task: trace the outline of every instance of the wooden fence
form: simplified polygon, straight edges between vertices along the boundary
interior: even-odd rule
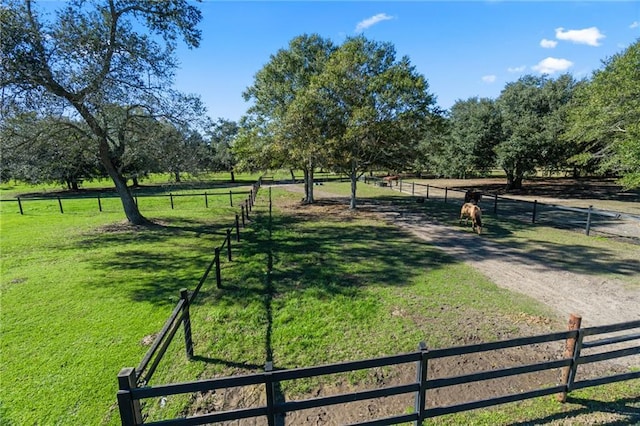
[[[577,329],[561,332],[494,342],[430,350],[422,342],[416,352],[378,358],[313,367],[283,370],[274,370],[270,361],[262,373],[166,385],[137,387],[137,369],[123,368],[118,375],[119,389],[117,396],[122,424],[126,426],[143,424],[140,401],[145,399],[228,388],[258,385],[263,387],[265,405],[204,414],[190,417],[164,420],[144,424],[155,425],[199,425],[218,422],[260,417],[265,418],[270,426],[275,425],[280,417],[288,413],[300,410],[404,394],[414,395],[414,409],[412,413],[403,413],[390,417],[358,423],[364,425],[388,425],[406,422],[420,424],[428,418],[544,396],[558,394],[561,401],[573,390],[640,378],[640,370],[585,380],[577,380],[578,366],[590,363],[640,354],[640,345],[618,349],[605,350],[594,354],[583,355],[583,350],[589,348],[599,348],[640,339],[640,321],[636,321],[582,329],[574,320]],[[415,382],[381,388],[377,388],[344,394],[318,397],[309,399],[279,402],[276,397],[276,390],[280,382],[409,363],[416,364],[417,377]],[[555,341],[566,340],[567,351],[562,359],[430,380],[427,373],[429,360]],[[565,370],[562,382],[554,386],[487,399],[476,400],[454,405],[427,408],[428,390],[456,385],[560,368]],[[585,342],[586,337],[631,330],[635,332]]]
[[[484,210],[494,214],[529,222],[570,229],[581,229],[587,236],[594,229],[603,234],[640,240],[640,217],[633,215],[596,209],[591,206],[587,208],[577,208],[533,201],[521,200],[508,197],[503,197],[496,194],[490,195],[485,194],[483,200]],[[388,186],[392,189],[427,199],[436,199],[446,202],[463,202],[466,190],[438,186],[413,182],[405,182],[401,179],[387,182],[379,178],[366,177],[363,182],[376,185]]]
[[[94,196],[66,196],[44,197],[17,197],[14,199],[5,199],[0,201],[7,203],[9,202],[16,203],[21,216],[25,214],[25,204],[38,201],[57,201],[58,207],[61,214],[64,214],[63,200],[96,200],[96,204],[98,211],[103,212],[103,207],[102,202],[106,199],[112,199],[119,198],[117,194],[98,194]],[[230,190],[229,192],[199,193],[172,193],[159,195],[157,194],[133,194],[136,204],[138,204],[138,198],[163,198],[168,199],[172,210],[175,208],[175,203],[176,199],[187,197],[193,198],[196,197],[203,197],[205,209],[209,207],[209,197],[229,196],[229,205],[233,208],[234,202],[233,203],[234,196],[251,194],[251,191],[238,191],[234,192]]]
[[[261,417],[271,426],[275,425],[287,413],[303,410],[397,395],[412,395],[414,400],[414,412],[358,423],[364,425],[389,425],[404,422],[419,424],[429,418],[555,394],[563,401],[572,390],[640,378],[640,370],[589,379],[577,380],[579,366],[601,361],[640,354],[640,345],[616,347],[622,343],[640,341],[640,320],[597,327],[581,328],[580,317],[571,317],[569,331],[463,346],[430,350],[421,342],[416,352],[320,366],[281,370],[275,370],[271,360],[266,363],[264,372],[252,374],[154,386],[149,386],[149,381],[177,330],[183,326],[186,355],[190,359],[194,356],[189,308],[212,269],[216,267],[217,286],[220,286],[219,267],[220,253],[226,246],[231,260],[231,231],[227,229],[227,236],[191,296],[185,288],[180,291],[180,299],[155,341],[137,368],[123,368],[119,373],[117,399],[121,421],[124,426],[147,424],[152,425],[197,425]],[[282,382],[396,365],[413,363],[417,369],[416,381],[398,385],[300,400],[282,401],[277,392]],[[256,385],[262,387],[264,405],[237,408],[229,411],[213,412],[194,416],[144,423],[141,401],[152,398]],[[561,359],[442,378],[429,378],[427,373],[429,360],[531,345],[555,341],[566,341],[566,350]],[[562,381],[556,385],[524,392],[446,406],[427,408],[428,390],[543,371],[553,369],[563,369]],[[259,182],[246,203],[247,216],[255,200]],[[585,353],[584,349],[599,348],[599,353]],[[272,211],[271,199],[269,195],[269,219]],[[596,340],[585,339],[593,336],[602,336]],[[612,337],[602,335],[623,332]],[[236,228],[240,225],[236,214]]]
[[[225,238],[222,244],[214,249],[214,256],[191,294],[186,288],[180,290],[180,299],[144,357],[134,371],[132,378],[136,386],[147,384],[156,370],[168,347],[181,325],[183,325],[186,355],[190,360],[193,356],[193,345],[189,307],[193,303],[212,270],[215,270],[216,288],[222,288],[221,264],[222,252],[226,249],[226,256],[228,261],[232,261],[232,238],[233,228],[235,228],[235,241],[240,243],[240,227],[245,227],[261,184],[260,179],[248,193],[249,197],[241,204],[241,216],[236,213],[234,227],[226,229]]]

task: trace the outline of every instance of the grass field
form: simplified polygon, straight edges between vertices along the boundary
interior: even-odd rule
[[[524,333],[523,325],[507,320],[518,315],[547,319],[552,315],[541,305],[501,289],[473,270],[388,224],[366,217],[346,221],[336,217],[312,217],[286,213],[277,206],[293,203],[300,195],[273,190],[275,209],[272,234],[268,230],[266,192],[261,192],[250,227],[242,231],[242,240],[234,249],[234,262],[223,264],[223,290],[208,281],[192,310],[196,360],[187,362],[180,334],[176,338],[154,378],[155,384],[261,370],[269,356],[280,369],[414,351],[422,339],[432,348],[456,345],[473,334],[484,342]],[[0,423],[11,425],[36,424],[120,424],[115,404],[116,376],[121,367],[137,365],[147,348],[141,341],[159,330],[178,299],[179,288],[193,289],[239,208],[229,206],[226,197],[212,202],[207,210],[201,201],[171,210],[165,199],[148,198],[141,207],[146,216],[163,225],[142,230],[125,226],[118,207],[97,213],[93,201],[77,200],[63,213],[41,201],[24,217],[3,203],[0,217],[2,274],[1,326],[2,330],[0,373],[2,381]],[[439,422],[495,424],[541,418],[571,408],[547,400],[529,402],[524,412],[508,408],[502,411],[443,419]],[[197,401],[184,396],[145,406],[150,419],[169,417],[196,409]],[[624,383],[607,392],[617,401],[638,395]],[[284,387],[291,394],[303,393],[317,386],[315,381]],[[268,253],[273,254],[272,288],[265,282]],[[362,186],[360,196],[381,196],[380,190]],[[473,321],[473,331],[460,325],[460,314]],[[342,191],[348,186],[337,183],[331,190]],[[545,322],[549,327],[559,325],[550,319]],[[408,312],[412,315],[391,315],[395,312]],[[365,380],[355,375],[350,381]]]

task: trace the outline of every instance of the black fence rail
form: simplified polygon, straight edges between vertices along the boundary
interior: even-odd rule
[[[414,409],[412,413],[401,413],[391,417],[371,420],[357,424],[370,425],[389,425],[404,422],[419,424],[428,418],[555,394],[563,401],[572,390],[640,378],[640,370],[583,380],[577,380],[579,366],[596,362],[640,354],[640,345],[629,346],[619,349],[614,345],[640,340],[640,320],[597,327],[581,328],[579,317],[571,316],[569,331],[472,345],[430,350],[422,342],[416,352],[378,358],[297,369],[275,370],[271,362],[267,363],[264,372],[247,375],[156,386],[137,387],[136,370],[132,368],[123,368],[118,377],[120,387],[117,395],[122,425],[143,425],[140,401],[145,399],[228,388],[260,385],[265,393],[261,399],[267,404],[224,411],[147,423],[151,425],[196,425],[260,417],[265,418],[270,426],[275,425],[278,419],[287,413],[303,410],[397,395],[413,395]],[[280,382],[288,381],[395,365],[414,364],[417,374],[414,382],[338,395],[325,396],[302,400],[282,401],[277,400],[275,391]],[[566,341],[566,349],[562,359],[436,379],[428,378],[428,364],[429,360],[562,340]],[[445,406],[427,408],[428,391],[439,388],[559,368],[564,370],[560,384],[530,391]],[[584,338],[622,331],[627,334],[593,340]],[[584,354],[583,350],[596,347],[601,349],[597,354]]]
[[[131,378],[135,386],[142,386],[149,382],[166,352],[176,333],[182,324],[184,331],[185,348],[186,354],[189,359],[194,357],[190,313],[189,308],[199,293],[203,285],[207,280],[212,270],[215,272],[216,288],[222,288],[221,259],[225,250],[227,261],[232,262],[232,248],[233,232],[235,228],[235,241],[240,243],[240,227],[244,228],[249,217],[249,213],[254,205],[258,191],[261,185],[260,179],[248,193],[249,197],[241,204],[241,216],[236,213],[234,226],[226,229],[224,240],[220,246],[214,248],[214,255],[204,273],[191,293],[186,288],[180,289],[180,299],[139,364],[132,372]]]
[[[587,235],[594,233],[609,236],[626,238],[635,243],[640,243],[640,216],[596,209],[591,206],[587,208],[569,207],[535,201],[520,200],[496,195],[484,194],[479,204],[482,208],[484,213],[491,213],[495,215],[537,224],[583,232]],[[442,201],[446,203],[463,203],[467,189],[442,187],[414,182],[407,182],[400,179],[389,179],[366,177],[365,183],[383,186],[422,198]]]
[[[112,194],[80,195],[74,196],[36,197],[17,197],[14,199],[2,199],[0,202],[7,203],[16,203],[20,214],[24,215],[26,210],[25,205],[34,202],[41,202],[45,201],[52,202],[57,202],[60,213],[64,215],[64,200],[96,200],[97,211],[103,212],[103,206],[102,201],[110,199],[119,199],[118,195],[114,193]],[[229,206],[234,207],[234,197],[243,196],[251,193],[253,189],[249,191],[236,191],[204,193],[181,193],[155,194],[133,193],[134,199],[137,205],[139,198],[160,198],[167,199],[172,210],[175,208],[177,199],[184,198],[202,198],[204,207],[209,209],[209,197],[229,197]]]

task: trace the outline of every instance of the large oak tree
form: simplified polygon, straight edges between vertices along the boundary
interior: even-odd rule
[[[407,167],[415,153],[433,114],[432,106],[435,102],[435,97],[429,93],[427,80],[414,69],[407,56],[397,60],[393,44],[375,42],[361,36],[347,39],[330,57],[323,71],[312,83],[309,96],[314,98],[315,109],[321,111],[327,131],[326,157],[330,167],[349,176],[351,181],[351,194],[350,209],[356,209],[357,180],[364,173],[376,167],[391,167],[395,169],[402,167],[403,162]]]
[[[315,34],[304,34],[291,40],[287,48],[279,50],[255,76],[254,83],[244,93],[245,100],[254,102],[243,121],[246,128],[241,131],[237,143],[236,151],[242,159],[240,164],[249,167],[261,166],[298,168],[303,170],[305,183],[305,202],[313,203],[313,172],[315,168],[322,165],[322,151],[325,139],[322,130],[322,116],[309,109],[308,94],[312,80],[322,72],[327,61],[334,48],[332,42]]]
[[[628,188],[640,187],[640,41],[636,41],[623,51],[604,61],[603,68],[596,71],[588,82],[579,87],[569,113],[569,129],[565,135],[566,139],[577,143],[582,154],[575,157],[582,164],[593,162],[603,171],[611,171],[622,176],[621,182]]]
[[[153,111],[166,107],[173,71],[176,65],[173,53],[178,39],[182,38],[189,47],[198,47],[201,32],[196,27],[201,17],[199,10],[186,0],[120,0],[70,1],[52,17],[37,9],[34,1],[9,0],[0,9],[0,45],[3,56],[0,67],[0,85],[3,91],[3,116],[17,109],[41,110],[56,108],[61,116],[78,116],[84,121],[95,139],[101,164],[113,181],[121,199],[126,217],[131,223],[142,224],[147,222],[139,211],[122,175],[116,166],[114,148],[118,146],[101,118],[106,107],[115,104],[125,106],[139,105]]]

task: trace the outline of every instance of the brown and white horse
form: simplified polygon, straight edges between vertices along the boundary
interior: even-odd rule
[[[462,224],[462,219],[466,218],[465,224],[468,224],[468,220],[471,219],[472,221],[472,229],[480,235],[482,230],[482,215],[480,207],[475,204],[471,203],[465,203],[462,207],[460,215],[460,224]]]

